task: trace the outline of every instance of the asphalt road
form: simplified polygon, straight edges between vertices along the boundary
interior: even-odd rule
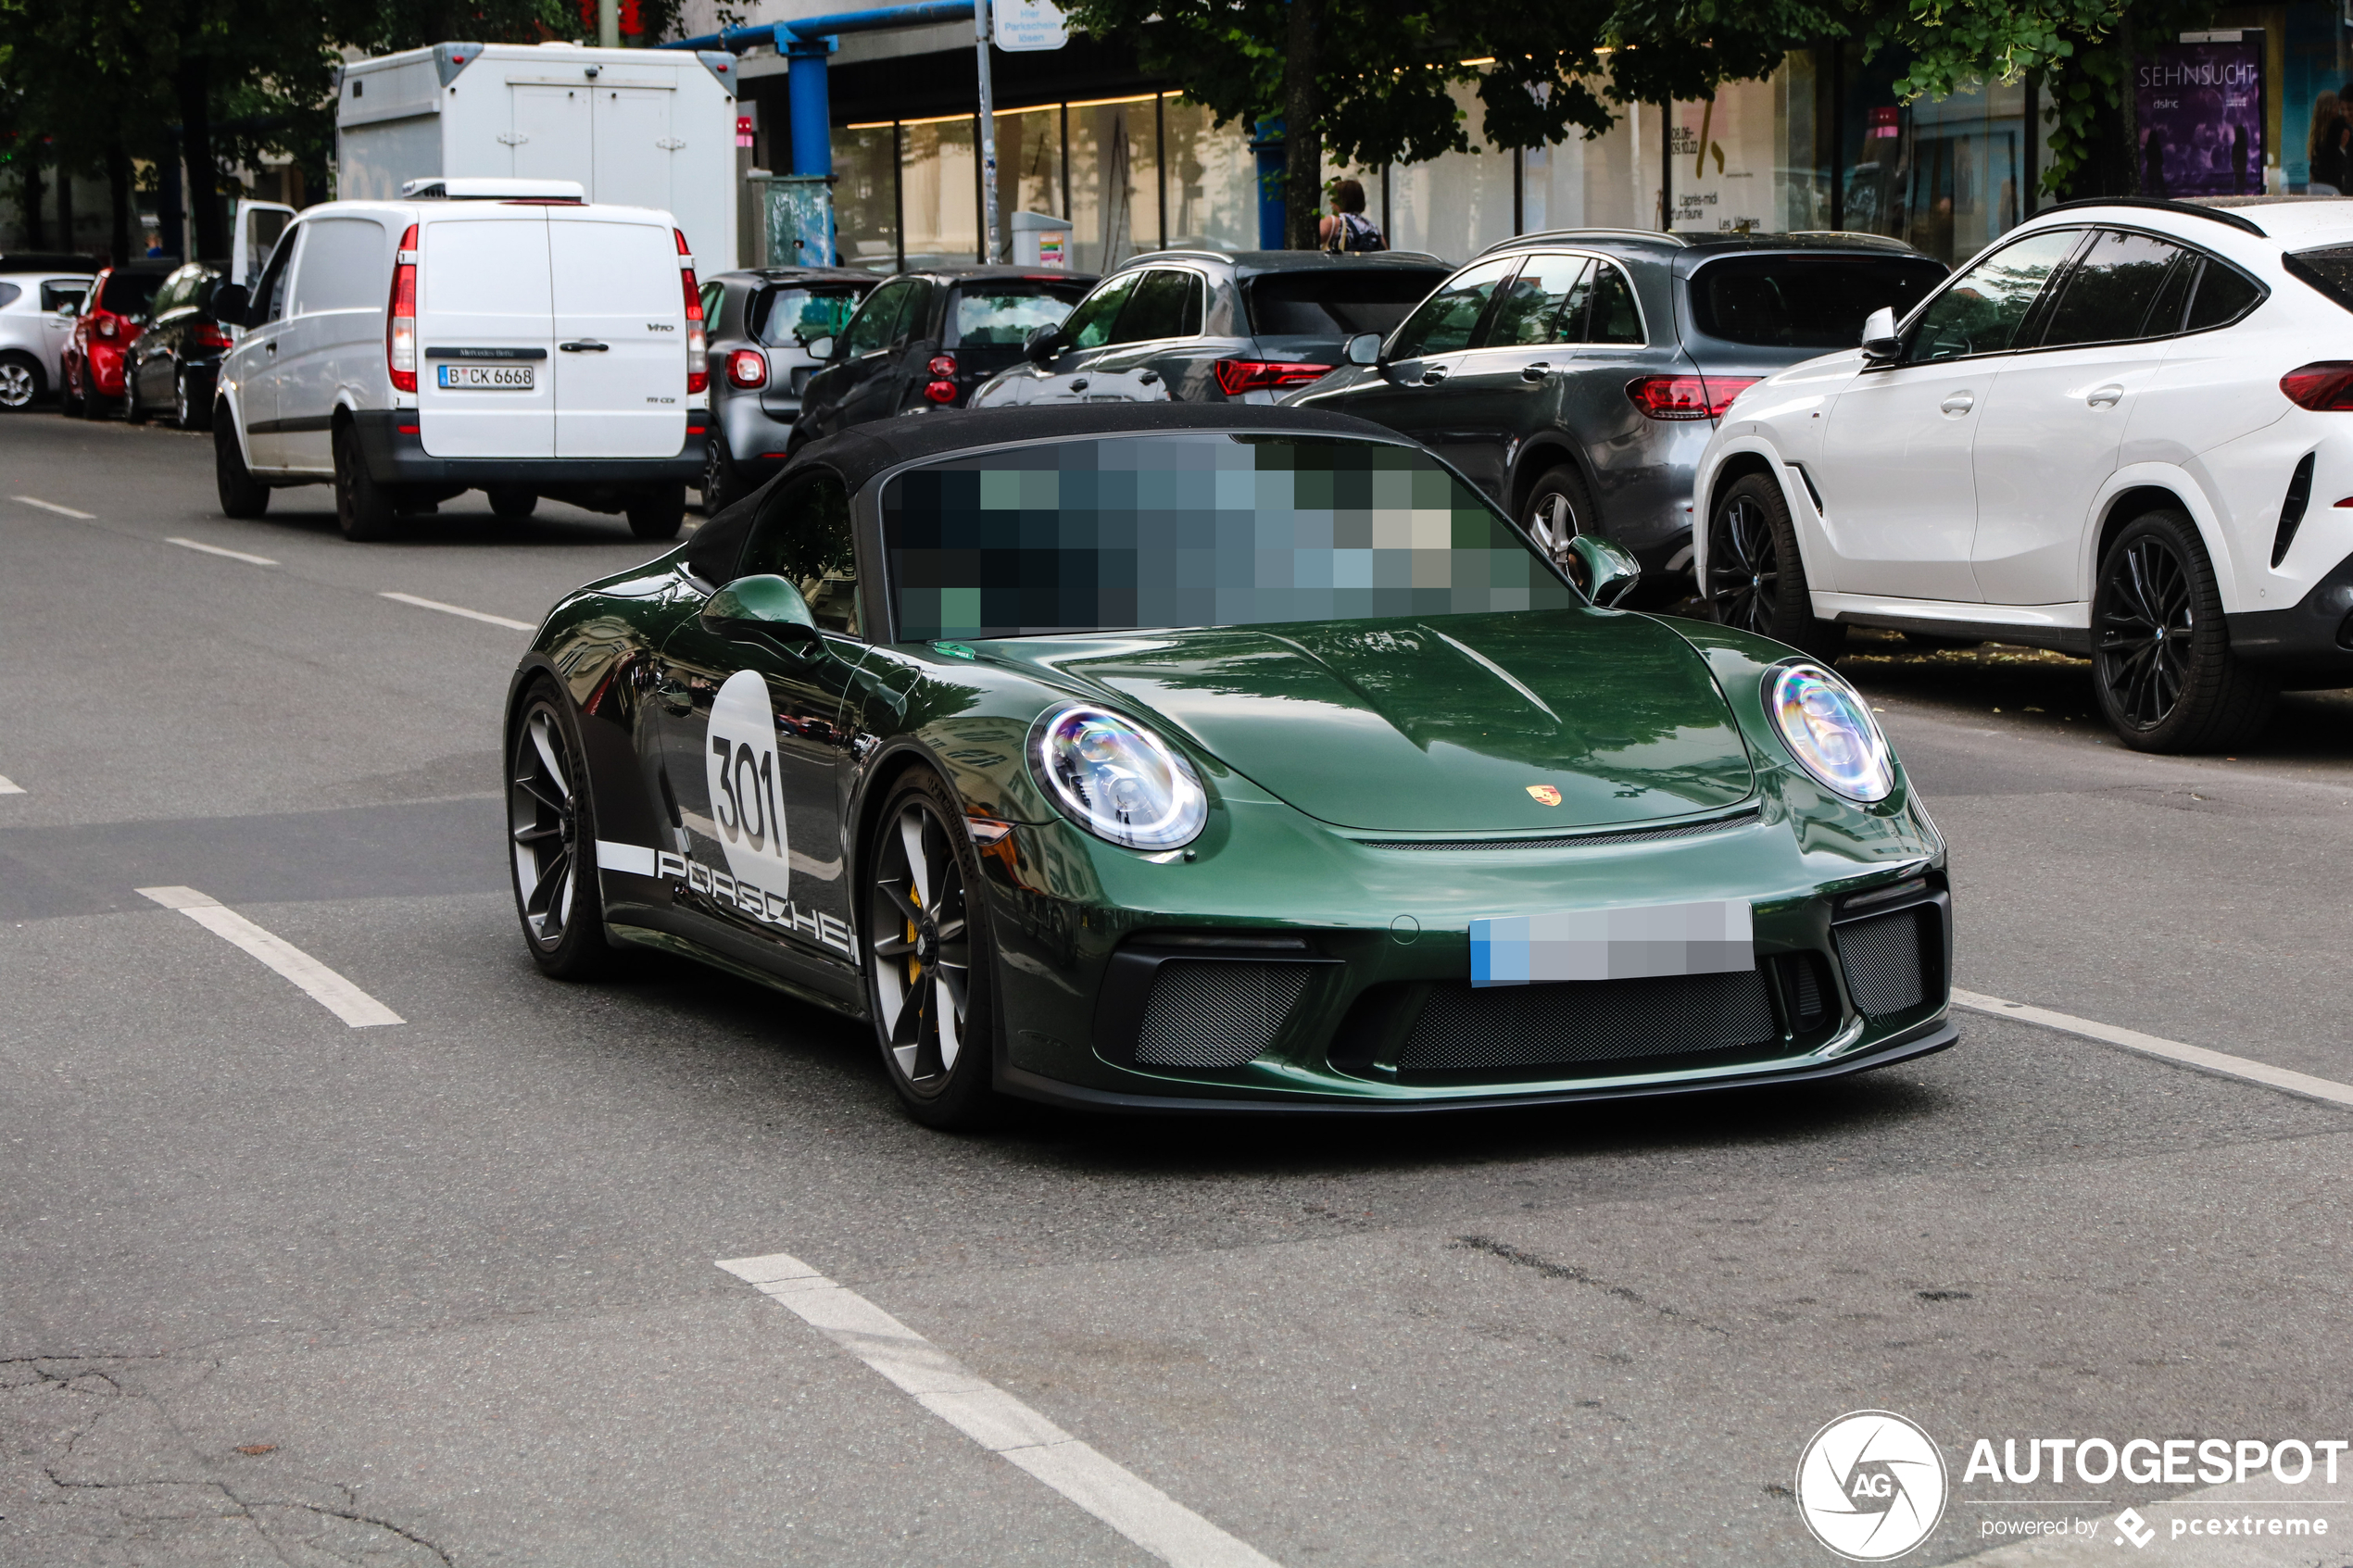
[[[861,1030],[709,972],[660,962],[593,988],[542,980],[517,941],[501,859],[497,708],[525,633],[384,597],[396,592],[529,623],[562,588],[651,554],[618,521],[558,508],[511,525],[469,496],[383,546],[342,543],[322,490],[284,493],[258,522],[216,514],[205,438],[33,414],[0,420],[0,1562],[14,1564],[1116,1564],[1153,1559],[1069,1499],[975,1443],[717,1261],[790,1252],[1264,1557],[1284,1564],[1827,1563],[1790,1495],[1801,1449],[1832,1417],[1878,1407],[1920,1423],[1954,1467],[1943,1525],[1908,1562],[2353,1562],[2353,1455],[2336,1485],[2025,1485],[1961,1475],[1976,1438],[2352,1437],[2345,1193],[2353,1110],[2006,1019],[1965,1014],[1957,1049],[1862,1080],[1643,1107],[1324,1123],[1101,1121],[1041,1112],[988,1137],[942,1137],[906,1122]],[[2120,749],[2092,718],[2083,665],[2003,650],[1916,658],[1884,643],[1849,659],[1952,842],[1963,987],[2352,1085],[2345,855],[2353,834],[2353,703],[2291,697],[2267,744],[2233,759],[2157,760]],[[135,890],[191,886],[345,975],[405,1022],[354,1029],[217,935]],[[2325,1542],[2174,1540],[2162,1526],[2229,1498],[2334,1524]],[[2021,1521],[2099,1518],[2097,1539],[2005,1547]],[[2113,1547],[2105,1520],[2131,1503],[2160,1529],[2145,1553]]]

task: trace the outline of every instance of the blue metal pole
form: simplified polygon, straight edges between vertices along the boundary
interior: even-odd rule
[[[789,44],[787,73],[791,153],[790,171],[796,175],[827,176],[833,173],[827,56],[832,49],[831,40],[821,38],[805,41],[795,39]]]
[[[832,14],[739,29],[666,43],[659,46],[669,49],[718,50],[739,52],[763,44],[784,49],[790,41],[821,37],[846,32],[878,31],[974,19],[975,0],[918,0],[914,3]]]

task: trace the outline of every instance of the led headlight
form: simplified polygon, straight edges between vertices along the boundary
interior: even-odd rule
[[[1082,827],[1113,844],[1145,851],[1176,848],[1199,836],[1206,821],[1206,793],[1189,762],[1148,731],[1117,714],[1090,707],[1074,706],[1051,710],[1038,719],[1030,734],[1029,758],[1034,774],[1061,809]]]
[[[1859,801],[1873,802],[1885,798],[1894,787],[1894,769],[1890,750],[1863,702],[1847,684],[1817,665],[1802,663],[1781,667],[1767,676],[1766,707],[1785,743],[1806,771],[1836,794]]]

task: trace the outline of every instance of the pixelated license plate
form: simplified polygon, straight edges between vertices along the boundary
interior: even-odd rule
[[[1524,916],[1478,919],[1470,922],[1473,986],[1480,987],[1571,981],[1624,979],[1739,972],[1755,967],[1751,905],[1743,900],[1705,900],[1682,903],[1610,908]]]

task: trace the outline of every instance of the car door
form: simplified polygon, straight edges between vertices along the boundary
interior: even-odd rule
[[[1038,367],[1021,381],[1013,401],[1024,403],[1060,403],[1083,398],[1084,388],[1077,383],[1090,380],[1095,363],[1113,345],[1121,312],[1144,274],[1141,270],[1133,270],[1104,280],[1074,308],[1060,328],[1062,348],[1048,364]]]
[[[1422,302],[1391,336],[1379,364],[1354,384],[1301,399],[1319,408],[1366,419],[1422,441],[1433,439],[1449,419],[1448,404],[1440,391],[1473,344],[1499,287],[1517,270],[1520,258],[1513,257],[1474,265],[1454,275]]]
[[[812,396],[823,395],[825,405],[821,426],[812,433],[822,435],[890,413],[895,378],[894,344],[899,341],[902,321],[918,299],[923,280],[903,276],[885,282],[867,299],[844,330],[831,363],[822,375],[827,384],[819,388],[812,379]]]
[[[74,323],[90,287],[91,278],[83,276],[46,279],[40,283],[41,348],[46,384],[53,388],[58,386],[62,354],[72,333]]]
[[[688,340],[678,237],[666,221],[624,219],[590,208],[552,207],[546,209],[549,286],[553,321],[554,455],[559,458],[661,458],[677,454],[685,444]]]
[[[1076,402],[1129,402],[1167,400],[1171,372],[1180,375],[1184,348],[1197,341],[1202,329],[1206,285],[1202,275],[1187,268],[1155,268],[1144,270],[1126,296],[1108,343],[1093,355],[1083,374],[1071,378],[1068,394]]]
[[[556,454],[553,290],[545,207],[484,207],[456,203],[420,225],[417,274],[420,437],[426,454],[438,458],[553,458]]]
[[[339,392],[355,372],[354,345],[366,349],[367,359],[380,364],[392,270],[392,237],[382,221],[364,216],[314,218],[305,225],[306,240],[293,270],[286,321],[275,367],[279,394],[279,461],[288,470],[322,474],[332,472],[331,431]]]
[[[127,378],[135,384],[138,398],[145,408],[169,407],[173,366],[192,310],[191,300],[202,266],[193,264],[174,271],[159,288],[150,308],[150,321],[128,352]]]
[[[281,408],[279,366],[286,329],[292,268],[307,231],[307,224],[291,226],[283,235],[253,292],[251,300],[259,323],[243,333],[223,366],[223,378],[236,383],[238,414],[245,430],[248,465],[255,470],[279,470],[283,463],[283,443],[280,429]]]
[[[1442,393],[1445,416],[1434,431],[1431,445],[1491,495],[1503,497],[1509,461],[1528,434],[1553,422],[1562,382],[1576,350],[1570,346],[1582,333],[1582,316],[1594,259],[1579,254],[1548,252],[1524,257],[1515,276],[1500,286],[1494,307],[1478,342],[1461,357]]]
[[[1994,377],[2016,347],[2050,281],[2083,241],[2084,230],[2039,232],[2004,246],[1961,273],[1922,308],[1896,361],[1862,369],[1831,402],[1815,473],[1840,592],[1970,603],[1982,598],[1970,562],[1978,514],[1973,457],[1979,405],[1989,398]]]
[[[725,638],[690,617],[673,631],[660,652],[656,684],[662,771],[683,827],[686,907],[715,925],[790,959],[854,960],[844,821],[846,741],[839,721],[845,693],[867,646],[861,636],[848,493],[840,479],[822,470],[768,496],[748,539],[736,575],[781,574],[800,587],[823,632],[821,643],[786,648]]]
[[[1988,603],[2024,605],[2071,602],[2084,594],[2079,572],[2082,538],[2096,495],[2116,469],[2125,433],[2180,328],[2198,256],[2176,242],[2137,231],[2101,229],[2070,265],[2041,326],[2038,345],[2005,361],[1982,407],[1972,455],[1979,512],[1970,558],[1977,584]]]

